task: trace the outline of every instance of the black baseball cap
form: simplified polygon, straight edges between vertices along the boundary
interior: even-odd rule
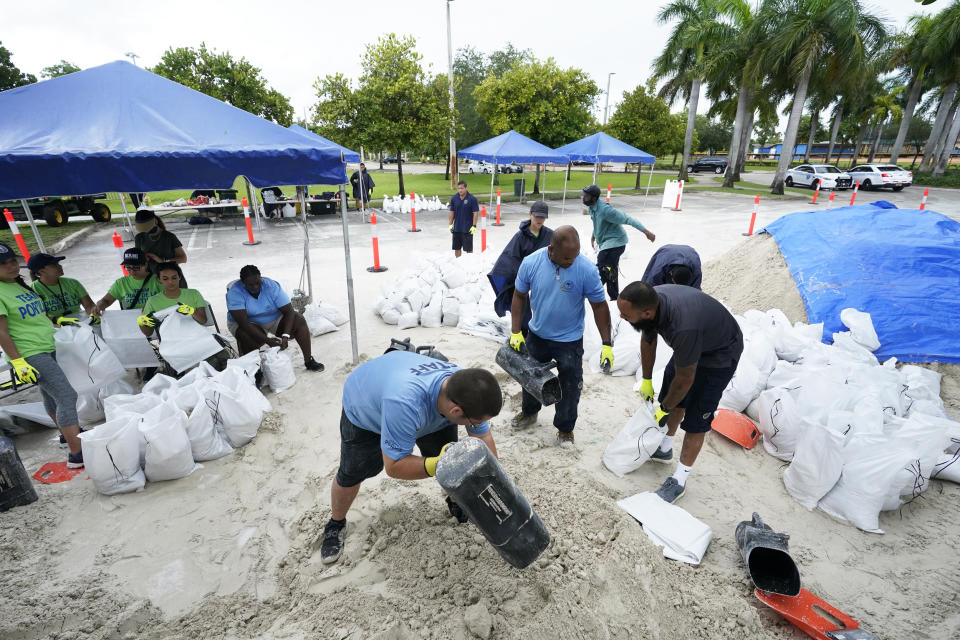
[[[601,194],[601,191],[597,185],[590,185],[590,186],[583,188],[582,191],[585,194],[591,195],[595,198],[599,198]]]
[[[43,268],[52,265],[54,265],[65,259],[65,256],[54,256],[44,253],[36,253],[31,256],[27,263],[27,267],[30,272],[35,273],[39,272]]]
[[[547,218],[548,216],[548,206],[543,200],[538,200],[531,203],[530,214],[536,217]]]
[[[0,243],[0,263],[4,263],[11,259],[20,257],[10,246],[4,243]]]
[[[141,250],[137,248],[131,248],[124,251],[123,255],[122,264],[126,265],[131,264],[145,264],[147,260],[145,253]]]

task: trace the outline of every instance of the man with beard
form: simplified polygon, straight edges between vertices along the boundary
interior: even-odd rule
[[[617,298],[620,315],[642,333],[641,350],[642,381],[640,391],[645,400],[653,401],[654,391],[651,378],[655,361],[658,335],[663,337],[674,353],[665,369],[655,418],[660,426],[667,426],[667,434],[650,460],[667,463],[673,459],[672,441],[679,427],[685,431],[681,453],[675,474],[666,480],[656,493],[668,503],[673,503],[684,494],[686,481],[702,446],[722,394],[735,372],[743,347],[743,335],[733,315],[717,300],[697,289],[687,286],[672,284],[653,287],[641,281],[630,283]]]

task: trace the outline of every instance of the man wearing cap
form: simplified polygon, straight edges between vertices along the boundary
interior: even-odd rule
[[[371,175],[367,171],[364,163],[361,163],[359,171],[355,171],[350,178],[350,183],[352,186],[353,196],[355,200],[357,210],[361,209],[361,201],[364,207],[370,202],[373,189],[375,185]]]
[[[449,211],[449,229],[452,235],[452,246],[456,257],[461,257],[461,249],[467,253],[472,253],[473,247],[473,235],[476,229],[477,219],[479,212],[479,205],[477,199],[468,192],[466,181],[460,180],[457,186],[457,194],[452,197],[448,207]]]
[[[548,246],[554,231],[544,225],[548,215],[548,206],[543,200],[537,200],[532,203],[528,220],[521,222],[518,230],[506,246],[488,275],[488,279],[497,296],[493,306],[498,316],[502,317],[511,309],[517,273],[523,260],[535,251]],[[528,304],[523,312],[521,330],[523,334],[527,334],[531,313]]]
[[[523,260],[517,275],[512,306],[512,331],[509,344],[512,348],[521,353],[525,351],[536,361],[544,363],[556,360],[562,397],[556,405],[554,424],[558,431],[557,440],[561,446],[572,446],[582,383],[583,360],[584,298],[590,302],[603,345],[601,353],[601,367],[608,371],[613,365],[610,314],[598,272],[580,252],[579,236],[573,226],[562,226],[554,231],[549,246],[536,251]],[[516,429],[535,424],[541,404],[534,396],[524,390],[521,411],[510,422]],[[533,312],[527,336],[522,334],[522,315],[528,301]]]
[[[701,290],[702,277],[701,260],[695,249],[687,245],[668,244],[663,246],[655,252],[649,261],[641,280],[655,287],[664,284],[676,284],[689,286]]]
[[[76,318],[64,318],[64,316],[74,316],[79,313],[81,306],[88,314],[93,315],[95,305],[82,284],[77,280],[63,276],[64,271],[60,263],[66,257],[59,257],[44,253],[36,253],[29,258],[27,266],[33,280],[31,286],[34,291],[44,302],[46,314],[51,320],[58,324],[71,321],[76,322]]]
[[[142,309],[148,299],[155,294],[160,293],[163,288],[156,275],[152,274],[147,267],[147,258],[142,250],[135,248],[130,248],[123,253],[122,264],[130,274],[119,278],[113,282],[108,291],[97,303],[92,311],[91,315],[98,317],[114,302],[119,300],[121,309]]]
[[[135,247],[144,253],[151,273],[156,274],[157,266],[165,262],[174,262],[182,264],[187,262],[187,256],[177,236],[165,228],[164,222],[149,209],[139,209],[135,217],[135,226],[137,233],[134,239]],[[181,288],[187,288],[185,278],[181,283]]]
[[[591,185],[583,189],[583,204],[588,207],[593,225],[591,244],[598,250],[597,259],[597,266],[602,281],[606,284],[607,292],[611,300],[616,300],[619,293],[618,279],[619,275],[619,261],[629,240],[622,226],[628,224],[643,232],[650,242],[654,242],[656,236],[637,220],[618,210],[600,199],[601,191],[597,185]]]

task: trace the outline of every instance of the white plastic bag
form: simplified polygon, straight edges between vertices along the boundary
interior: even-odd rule
[[[141,424],[141,433],[146,442],[146,447],[144,471],[147,479],[152,482],[172,480],[188,476],[197,468],[192,457],[191,444],[185,429],[187,420],[186,414],[178,410],[173,415],[145,428]]]
[[[417,310],[405,313],[399,316],[397,324],[398,328],[402,330],[417,327],[419,324],[419,318],[420,312]]]
[[[325,318],[337,327],[344,325],[349,321],[348,315],[333,305],[321,302],[314,304],[321,314]]]
[[[239,357],[227,360],[227,370],[233,368],[237,368],[243,371],[252,380],[256,373],[260,370],[261,364],[260,354],[258,350],[253,350]],[[217,375],[222,375],[226,370],[218,373]]]
[[[337,330],[337,328],[331,321],[327,319],[315,305],[311,304],[306,307],[303,314],[312,336],[314,337]]]
[[[281,392],[293,386],[296,381],[292,360],[287,351],[281,351],[279,347],[271,347],[262,353],[262,367],[266,383],[277,393]]]
[[[799,502],[809,510],[813,510],[821,498],[835,486],[840,477],[843,466],[843,454],[844,436],[814,423],[805,431],[797,446],[792,462],[784,473],[783,480],[787,491]]]
[[[750,360],[741,358],[736,371],[722,395],[719,404],[719,408],[729,409],[735,412],[743,412],[750,403],[759,397],[760,393],[764,390],[765,380],[761,375],[760,371]]]
[[[106,495],[111,495],[139,490],[144,487],[146,479],[140,463],[139,452],[139,435],[137,429],[137,420],[132,417],[122,417],[107,422],[79,435],[84,459],[85,471],[89,475],[98,491]]]
[[[198,323],[190,316],[175,312],[171,312],[162,321],[157,329],[160,339],[159,352],[164,361],[179,373],[224,349],[210,331]]]
[[[186,430],[190,443],[193,459],[198,462],[217,459],[233,452],[233,448],[226,437],[221,425],[216,422],[214,418],[216,414],[216,391],[204,394],[192,410],[186,424]]]
[[[235,393],[218,385],[212,385],[205,394],[204,403],[195,410],[201,410],[205,407],[210,414],[214,425],[223,433],[229,444],[236,448],[242,447],[251,441],[256,435],[262,420],[263,412],[262,404],[253,396],[245,396]]]
[[[956,453],[942,453],[936,462],[934,467],[933,478],[935,479],[948,481],[960,484],[960,454]]]
[[[659,447],[666,433],[666,428],[658,425],[654,419],[652,407],[649,403],[642,403],[638,409],[604,451],[602,458],[604,464],[611,472],[620,477],[642,466]]]
[[[782,388],[776,388],[765,391],[759,396],[758,409],[760,421],[759,427],[763,437],[763,447],[771,455],[785,461],[791,461],[801,434],[809,424],[798,411],[796,402],[787,390]]]
[[[92,390],[78,395],[76,410],[77,410],[79,424],[83,426],[90,425],[104,420],[105,416],[103,401],[100,399],[99,390]]]
[[[138,418],[163,403],[162,399],[157,395],[141,393],[136,395],[122,394],[112,395],[103,401],[106,420],[113,421],[124,416],[132,416]]]
[[[159,396],[166,390],[177,386],[177,381],[173,377],[157,373],[150,380],[145,383],[141,390],[142,393],[153,394]]]
[[[75,391],[80,394],[99,389],[103,386],[124,376],[125,371],[119,360],[103,339],[96,336],[89,326],[59,328],[54,334],[57,362]]]
[[[877,336],[870,313],[862,312],[854,308],[844,308],[840,314],[840,320],[850,330],[853,340],[867,349],[872,352],[878,350],[881,344]]]
[[[457,298],[448,295],[443,298],[442,303],[442,325],[456,327],[459,322],[459,315],[460,303]]]

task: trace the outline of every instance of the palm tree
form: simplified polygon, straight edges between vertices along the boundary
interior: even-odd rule
[[[683,155],[679,178],[685,181],[691,153],[695,120],[701,87],[704,76],[704,66],[712,47],[730,36],[729,29],[718,22],[717,0],[673,0],[659,11],[657,18],[660,24],[677,21],[661,54],[654,60],[653,77],[658,80],[667,80],[658,94],[671,102],[678,97],[685,97],[688,104],[688,113]]]
[[[762,19],[770,21],[772,34],[769,50],[769,63],[782,76],[796,77],[792,107],[775,176],[771,188],[772,193],[782,195],[785,175],[792,159],[800,119],[812,75],[815,68],[829,77],[838,73],[847,65],[864,59],[876,43],[884,39],[886,31],[883,21],[866,12],[858,0],[771,0],[761,9]]]
[[[891,48],[891,58],[893,66],[903,70],[902,79],[910,83],[910,89],[896,138],[891,151],[891,164],[896,164],[903,147],[917,104],[923,92],[924,76],[930,63],[926,55],[925,49],[934,20],[931,16],[915,15],[908,21],[908,32],[903,32],[897,35]]]
[[[930,135],[924,149],[924,156],[918,169],[922,172],[933,168],[944,140],[949,132],[950,115],[954,110],[954,101],[957,95],[960,72],[960,0],[955,0],[952,4],[938,14],[930,29],[923,50],[923,55],[934,62],[931,68],[940,84],[944,89]]]
[[[886,87],[886,91],[881,91],[873,97],[872,104],[868,111],[868,121],[876,129],[876,137],[871,147],[868,162],[873,164],[884,126],[893,120],[902,118],[903,109],[900,105],[900,98],[906,87],[898,86]]]

